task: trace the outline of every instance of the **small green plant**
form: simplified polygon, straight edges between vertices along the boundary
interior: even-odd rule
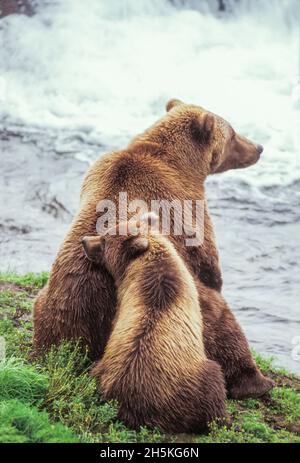
[[[49,381],[47,376],[37,371],[33,366],[26,364],[21,360],[12,358],[0,361],[0,401],[4,401],[13,398],[32,404],[40,402],[47,392],[49,385]]]
[[[266,358],[259,354],[252,350],[255,360],[259,367],[262,372],[262,373],[266,373],[274,368],[273,365],[274,359],[275,358],[271,357]]]
[[[75,436],[71,430],[59,423],[51,424],[48,414],[44,411],[40,411],[35,407],[29,405],[19,400],[7,400],[0,402],[0,443],[6,442],[29,443],[40,443],[44,442],[51,443],[67,443],[80,441]]]
[[[105,427],[116,417],[116,406],[112,403],[103,403],[97,387],[96,380],[90,374],[90,363],[86,352],[84,352],[79,343],[68,343],[64,342],[57,348],[52,348],[40,361],[41,370],[48,376],[50,381],[49,388],[44,400],[43,405],[51,414],[56,419],[67,425],[71,425],[77,432],[102,432]]]
[[[38,289],[43,287],[46,283],[48,279],[48,272],[34,273],[28,273],[24,275],[20,275],[15,273],[5,273],[1,272],[0,275],[0,282],[5,283],[11,283],[15,285],[18,285],[24,288],[36,288]]]
[[[300,427],[300,394],[296,390],[289,388],[277,387],[272,390],[271,395],[274,401],[274,409],[281,413],[284,413],[288,422],[296,424]]]

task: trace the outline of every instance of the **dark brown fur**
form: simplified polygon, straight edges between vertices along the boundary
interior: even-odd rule
[[[161,259],[157,262],[154,262],[148,265],[146,269],[143,272],[142,278],[140,282],[141,288],[144,298],[145,305],[150,308],[158,304],[158,309],[161,310],[168,308],[171,304],[175,302],[181,291],[181,281],[177,276],[173,274],[171,262],[167,259]]]
[[[64,339],[81,337],[90,350],[93,359],[101,358],[109,336],[116,307],[116,294],[113,279],[102,265],[94,265],[85,258],[80,242],[82,236],[95,234],[97,217],[96,206],[101,199],[110,199],[117,202],[119,191],[127,191],[129,201],[136,198],[143,199],[149,204],[152,199],[205,199],[204,182],[208,174],[253,164],[258,160],[261,148],[235,133],[228,123],[200,108],[173,100],[168,105],[169,112],[153,126],[132,141],[126,150],[111,153],[99,159],[89,170],[84,181],[81,194],[81,204],[53,265],[48,285],[40,293],[36,300],[34,314],[35,349],[42,350]],[[204,242],[197,249],[184,246],[184,237],[170,236],[177,250],[191,270],[198,284],[200,303],[203,309],[205,347],[208,358],[215,360],[220,364],[224,372],[229,393],[238,398],[260,395],[271,387],[272,383],[261,375],[254,362],[245,337],[234,316],[220,293],[222,282],[219,260],[211,219],[206,204]],[[207,147],[198,142],[195,133],[195,120],[199,125],[199,132],[209,130],[213,132]]]

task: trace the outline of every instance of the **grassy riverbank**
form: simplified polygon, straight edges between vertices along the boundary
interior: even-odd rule
[[[64,344],[58,349],[54,349],[38,361],[31,359],[32,343],[32,308],[33,300],[37,292],[47,281],[47,273],[19,276],[12,274],[0,274],[0,335],[5,339],[6,349],[6,358],[0,361],[0,442],[240,442],[300,442],[300,379],[283,370],[274,368],[271,361],[257,355],[257,360],[262,370],[274,379],[276,386],[271,394],[259,400],[228,401],[228,408],[233,418],[232,428],[226,429],[212,425],[209,435],[164,435],[157,431],[152,431],[143,428],[138,432],[133,432],[116,420],[116,404],[102,402],[97,389],[95,381],[89,374],[90,363],[75,344]]]

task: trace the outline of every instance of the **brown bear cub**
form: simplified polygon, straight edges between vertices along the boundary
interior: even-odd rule
[[[216,362],[207,359],[204,349],[202,316],[198,300],[198,292],[193,278],[173,245],[167,237],[157,233],[145,233],[145,222],[150,216],[144,215],[137,235],[110,235],[86,237],[82,240],[87,257],[94,262],[104,265],[113,277],[117,288],[117,310],[111,333],[102,360],[97,363],[92,372],[99,380],[104,398],[117,400],[119,404],[119,417],[126,425],[135,429],[142,425],[159,428],[169,432],[180,432],[203,431],[212,420],[225,420],[227,416],[225,405],[226,390],[222,370]]]

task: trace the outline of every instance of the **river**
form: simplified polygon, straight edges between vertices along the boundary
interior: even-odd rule
[[[49,270],[59,245],[78,205],[80,184],[88,165],[104,152],[124,147],[130,138],[144,129],[163,114],[165,102],[172,97],[204,106],[228,119],[236,130],[266,147],[261,161],[251,168],[211,177],[207,183],[207,195],[216,230],[224,278],[224,294],[246,332],[252,346],[260,352],[276,356],[276,362],[300,373],[300,358],[295,353],[300,342],[300,274],[299,270],[300,200],[299,136],[300,132],[299,27],[299,2],[295,0],[228,0],[225,13],[218,11],[216,1],[149,0],[145,1],[89,0],[88,4],[79,0],[36,1],[36,12],[33,16],[11,15],[0,20],[0,91],[1,207],[0,230],[1,269],[21,272]]]

